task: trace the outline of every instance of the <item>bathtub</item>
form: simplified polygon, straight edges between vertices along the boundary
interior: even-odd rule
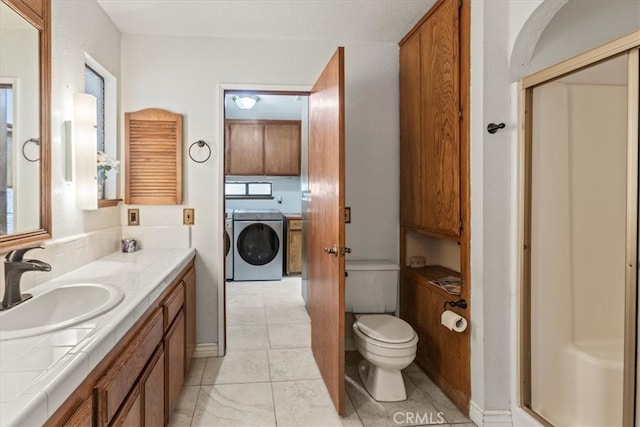
[[[550,420],[558,425],[577,426],[622,426],[623,378],[623,367],[624,345],[622,340],[608,340],[606,341],[583,341],[565,345],[562,351],[563,372],[562,397],[563,406],[558,417],[552,417]]]

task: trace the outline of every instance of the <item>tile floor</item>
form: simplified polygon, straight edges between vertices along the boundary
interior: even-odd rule
[[[405,402],[381,403],[374,401],[363,388],[357,376],[357,363],[362,359],[357,352],[348,352],[346,358],[346,390],[345,413],[343,417],[337,416],[310,350],[310,321],[300,294],[300,277],[286,277],[282,281],[264,282],[227,282],[227,320],[228,348],[224,358],[202,358],[194,360],[176,409],[169,422],[172,427],[195,426],[276,426],[280,427],[383,426],[405,426],[435,424],[469,427],[475,425],[459,411],[416,365],[412,365],[403,372],[409,398]]]

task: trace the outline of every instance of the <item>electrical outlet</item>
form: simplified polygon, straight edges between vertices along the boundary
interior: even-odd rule
[[[187,208],[183,209],[183,224],[186,225],[193,225],[195,221],[195,212],[193,208]]]
[[[128,209],[128,225],[132,226],[133,225],[139,225],[139,209]]]

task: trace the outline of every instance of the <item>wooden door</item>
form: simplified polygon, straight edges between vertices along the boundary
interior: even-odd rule
[[[423,226],[428,230],[447,235],[460,236],[460,149],[459,122],[460,118],[459,75],[459,8],[457,0],[444,0],[435,6],[420,30],[421,65],[422,151],[424,163],[422,182],[424,208],[422,212]]]
[[[345,269],[343,252],[345,240],[344,215],[344,49],[340,46],[313,87],[309,100],[309,185],[310,193],[309,211],[308,274],[312,351],[338,414],[342,414],[344,410],[345,379],[344,374],[344,283]]]
[[[185,319],[183,310],[181,310],[170,329],[165,336],[164,342],[165,354],[165,420],[169,419],[175,408],[182,389],[185,375],[184,362],[185,364]]]

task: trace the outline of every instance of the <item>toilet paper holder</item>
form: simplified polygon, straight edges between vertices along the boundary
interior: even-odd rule
[[[447,310],[447,305],[451,306],[452,307],[458,307],[464,309],[466,309],[468,305],[467,306],[467,302],[465,299],[461,299],[457,301],[446,301],[444,304],[444,310]]]

